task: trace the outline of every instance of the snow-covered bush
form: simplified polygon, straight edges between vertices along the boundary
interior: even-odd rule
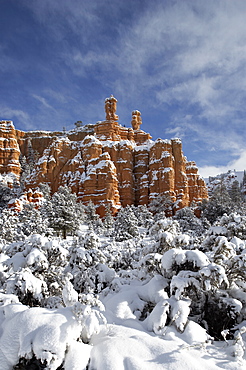
[[[81,338],[85,338],[88,341],[94,333],[98,333],[101,324],[105,324],[105,320],[102,314],[96,312],[90,308],[81,304],[76,304],[71,307],[62,308],[57,310],[51,310],[39,308],[31,308],[18,304],[1,306],[1,310],[6,317],[5,322],[4,332],[0,339],[0,361],[2,369],[6,370],[10,370],[14,368],[19,369],[23,366],[35,365],[51,370],[55,370],[63,366],[64,370],[69,370],[77,368],[85,369],[88,363],[91,350],[91,346],[82,342]],[[8,345],[11,341],[11,346]]]
[[[107,259],[103,252],[99,249],[95,245],[87,244],[88,240],[89,239],[85,238],[84,242],[76,241],[70,250],[70,258],[68,266],[65,270],[71,272],[73,279],[73,283],[76,290],[80,293],[99,293],[103,289],[113,280],[114,276],[114,270],[110,269],[106,264]]]

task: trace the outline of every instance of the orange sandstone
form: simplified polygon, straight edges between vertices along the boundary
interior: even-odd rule
[[[96,205],[99,214],[104,215],[105,208],[108,204],[114,213],[121,207],[129,204],[140,205],[147,204],[158,195],[168,196],[175,203],[174,212],[179,209],[208,197],[205,182],[199,175],[195,162],[188,162],[182,151],[182,143],[180,139],[165,140],[159,139],[152,141],[150,134],[141,130],[142,121],[141,114],[138,110],[132,112],[131,127],[124,127],[118,123],[117,106],[117,100],[111,95],[105,102],[106,119],[95,124],[87,125],[65,133],[61,132],[24,132],[15,129],[11,121],[0,121],[0,173],[14,173],[18,178],[21,171],[19,160],[20,153],[28,158],[30,147],[38,154],[38,159],[32,172],[26,181],[26,189],[35,189],[39,183],[48,183],[54,193],[61,185],[71,186],[73,192],[77,193],[79,200],[83,202],[93,201]]]

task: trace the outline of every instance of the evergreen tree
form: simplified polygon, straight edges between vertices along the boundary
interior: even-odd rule
[[[2,239],[8,242],[11,242],[24,239],[23,238],[23,234],[19,226],[19,219],[18,214],[9,209],[5,209],[1,212],[0,217],[0,234]]]
[[[0,208],[5,208],[10,200],[14,197],[13,190],[6,185],[4,184],[0,184]]]
[[[173,214],[172,213],[172,211],[173,203],[169,195],[170,194],[165,194],[161,195],[159,194],[153,199],[151,201],[149,205],[149,210],[154,214],[156,218],[158,218],[158,214],[161,213],[167,215]]]
[[[137,237],[139,236],[138,227],[138,220],[133,211],[131,206],[128,206],[124,208],[121,208],[117,215],[115,222],[114,234],[116,242],[117,241],[122,241],[133,238],[133,237]]]
[[[31,141],[31,139],[28,139],[27,146],[27,150],[28,152],[27,157],[27,161],[29,165],[31,171],[33,170],[36,163],[39,155],[37,151],[33,149]]]
[[[138,226],[141,227],[148,228],[153,225],[154,221],[153,215],[149,210],[146,205],[140,205],[137,207],[132,207],[132,209],[138,221]]]
[[[19,217],[20,227],[22,231],[25,236],[28,236],[32,234],[47,234],[48,228],[48,221],[47,219],[43,219],[42,214],[39,209],[36,209],[34,204],[33,203],[29,203],[29,204],[24,205],[23,210],[19,213]]]
[[[208,229],[210,224],[207,221],[207,225],[203,220],[196,217],[193,210],[189,207],[185,207],[177,211],[173,219],[177,220],[179,223],[180,229],[182,233],[186,233],[193,236],[200,236]]]
[[[242,201],[242,194],[240,189],[239,182],[236,180],[232,183],[231,188],[229,191],[229,194],[231,199],[234,204],[239,205]]]
[[[26,157],[21,154],[19,160],[21,167],[20,181],[20,185],[22,190],[24,189],[25,185],[26,178],[30,175],[31,171],[31,167],[28,163]]]
[[[241,184],[241,188],[242,198],[245,202],[246,196],[246,172],[244,169],[244,174],[243,179]]]
[[[56,193],[54,193],[50,201],[47,201],[45,208],[46,208],[49,222],[49,226],[57,232],[58,236],[61,231],[64,239],[65,239],[68,233],[74,234],[79,227],[79,221],[77,211],[77,198],[76,194],[72,193],[70,188],[66,186],[63,187],[61,186]]]
[[[204,200],[201,205],[201,208],[203,212],[203,216],[206,217],[211,224],[214,222],[225,213],[230,213],[233,209],[235,205],[234,205],[228,192],[225,184],[223,179],[222,178],[220,182],[213,191],[211,198],[207,201],[208,200]]]
[[[103,225],[99,215],[96,212],[96,208],[93,202],[90,200],[86,206],[85,205],[86,221],[92,229],[96,230],[97,229],[103,227]]]
[[[0,208],[2,208],[2,209],[7,207],[9,201],[12,199],[20,196],[21,190],[19,182],[17,181],[15,177],[14,177],[11,188],[10,188],[5,180],[5,182],[3,181],[0,182]]]
[[[51,196],[51,190],[50,186],[46,183],[40,183],[38,187],[40,192],[42,193],[45,200],[50,200]]]
[[[114,218],[111,211],[110,206],[107,204],[105,211],[105,216],[103,220],[103,225],[106,231],[106,235],[110,236],[110,230],[113,228],[114,224]]]

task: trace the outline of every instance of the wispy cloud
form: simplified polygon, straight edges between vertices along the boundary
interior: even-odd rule
[[[15,109],[8,107],[4,106],[0,106],[0,113],[1,115],[0,119],[3,120],[5,119],[8,120],[18,119],[21,123],[23,125],[23,129],[30,129],[31,127],[31,121],[30,117],[28,113],[22,110]]]
[[[34,94],[32,94],[32,97],[41,103],[44,107],[55,111],[55,110],[47,101],[44,97]]]

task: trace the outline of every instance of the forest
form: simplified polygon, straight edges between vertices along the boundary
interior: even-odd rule
[[[2,182],[0,189],[0,251],[0,361],[2,370],[33,369],[67,370],[86,369],[181,369],[187,360],[187,369],[208,368],[242,369],[246,362],[245,350],[246,334],[246,206],[242,189],[236,181],[229,190],[222,181],[214,187],[209,199],[200,204],[178,210],[173,217],[166,217],[172,207],[170,199],[164,196],[158,196],[147,206],[126,206],[113,216],[108,208],[103,219],[98,216],[94,205],[91,201],[87,205],[77,202],[77,198],[68,187],[61,187],[51,196],[49,185],[41,184],[38,190],[43,193],[43,201],[39,206],[26,202],[18,213],[7,206],[12,199],[21,197],[22,188],[14,184],[12,189]],[[133,354],[129,356],[117,347],[123,344],[116,342],[129,335],[129,344],[124,344]],[[169,349],[160,345],[164,341],[176,355],[171,365]],[[145,343],[149,353],[142,354],[138,347],[139,343]],[[189,348],[189,360],[179,349]],[[114,337],[114,345],[109,341]],[[192,359],[200,361],[192,364]]]

